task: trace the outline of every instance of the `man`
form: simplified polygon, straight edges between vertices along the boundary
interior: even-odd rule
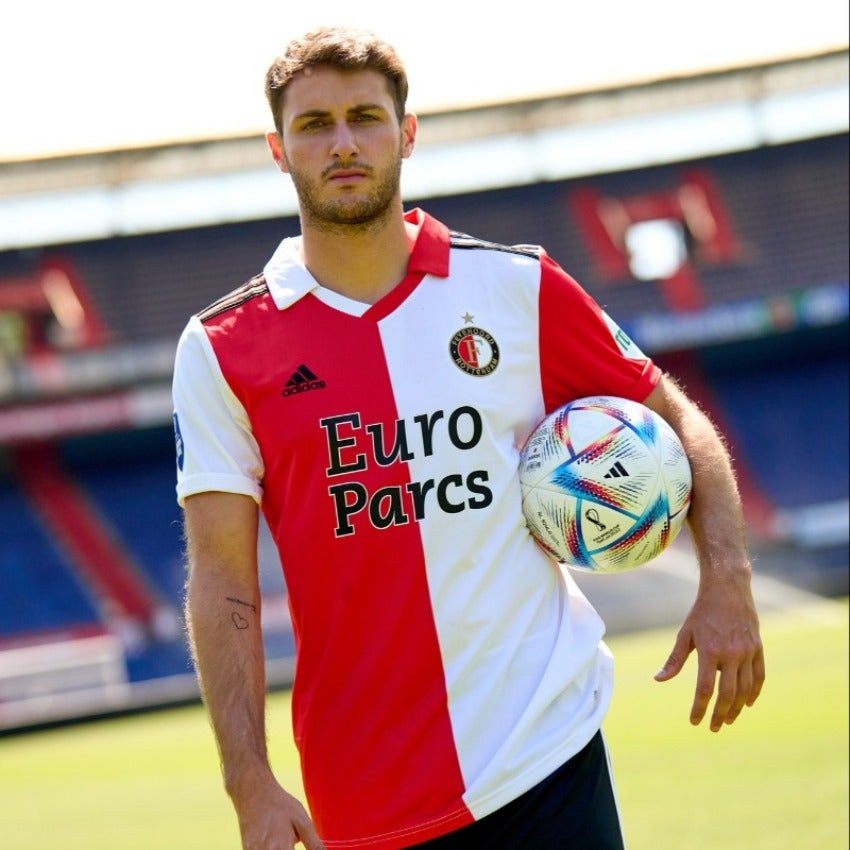
[[[413,151],[418,123],[405,109],[407,78],[394,50],[369,34],[330,29],[295,40],[268,71],[266,88],[276,128],[267,138],[274,161],[293,180],[299,198],[301,237],[284,240],[261,274],[191,319],[178,348],[174,385],[179,498],[184,507],[189,564],[187,615],[196,666],[219,747],[226,789],[235,805],[244,848],[402,848],[623,848],[621,832],[600,728],[611,696],[611,665],[601,621],[566,572],[550,562],[531,538],[522,517],[517,476],[518,451],[543,414],[580,395],[609,394],[641,400],[673,424],[689,452],[695,480],[689,523],[700,563],[699,594],[657,679],[675,677],[694,648],[699,659],[691,722],[700,723],[716,690],[710,725],[715,732],[757,699],[765,673],[739,501],[728,457],[712,426],[671,380],[621,335],[601,310],[540,248],[507,248],[454,233],[419,210],[404,214],[399,186],[401,164]],[[266,755],[263,660],[256,553],[259,505],[280,550],[298,647],[292,713],[311,816],[275,780]],[[472,331],[488,344],[479,364],[460,358],[456,342]]]

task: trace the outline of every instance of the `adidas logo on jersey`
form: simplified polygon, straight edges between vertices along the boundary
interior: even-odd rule
[[[625,477],[630,477],[628,472],[621,462],[617,461],[615,464],[603,477],[607,479]]]
[[[324,381],[319,379],[306,365],[301,364],[296,371],[292,373],[290,380],[286,383],[281,393],[285,397],[313,390],[323,389],[327,386]]]

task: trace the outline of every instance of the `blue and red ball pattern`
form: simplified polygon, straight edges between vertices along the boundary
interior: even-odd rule
[[[683,525],[690,502],[691,473],[685,452],[676,434],[664,420],[641,403],[609,396],[599,396],[573,401],[552,413],[536,428],[521,453],[520,470],[524,510],[529,529],[540,545],[555,559],[578,569],[600,572],[620,572],[642,566],[669,546]]]

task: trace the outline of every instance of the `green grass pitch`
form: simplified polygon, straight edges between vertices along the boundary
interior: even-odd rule
[[[616,774],[621,811],[630,850],[793,850],[847,847],[848,826],[848,608],[846,600],[768,614],[763,619],[769,676],[759,704],[717,735],[687,723],[696,668],[693,658],[677,681],[659,685],[651,679],[673,645],[674,629],[618,636],[609,642],[617,660],[617,688],[606,730]],[[0,843],[5,850],[233,850],[239,846],[235,817],[223,792],[211,733],[200,706],[193,706],[1,738],[0,746]],[[296,794],[302,794],[290,733],[288,692],[270,696],[270,747],[279,778]]]

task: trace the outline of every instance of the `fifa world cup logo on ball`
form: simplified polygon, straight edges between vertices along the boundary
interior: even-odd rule
[[[585,511],[585,518],[594,525],[599,532],[606,530],[607,526],[601,521],[597,510],[593,508],[590,508]]]

